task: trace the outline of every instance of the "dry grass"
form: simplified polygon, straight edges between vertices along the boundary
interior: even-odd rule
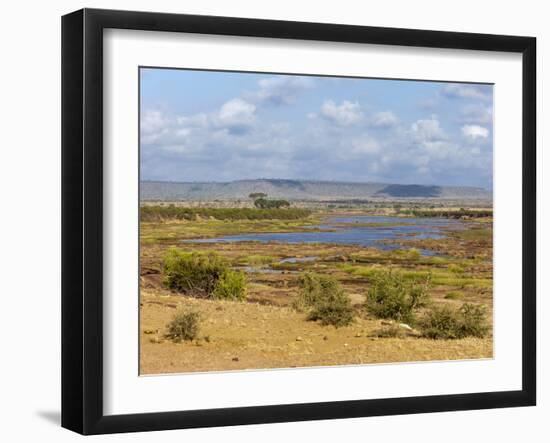
[[[434,340],[411,337],[401,338],[372,338],[380,328],[380,320],[360,318],[351,326],[336,328],[305,321],[305,314],[299,314],[289,307],[269,306],[253,303],[201,300],[171,295],[162,291],[143,291],[141,311],[141,373],[146,374],[276,368],[418,361],[490,358],[493,351],[491,338],[482,339],[470,338],[459,340]],[[200,312],[203,319],[200,340],[178,344],[167,340],[158,343],[144,332],[159,329],[160,337],[179,306]]]

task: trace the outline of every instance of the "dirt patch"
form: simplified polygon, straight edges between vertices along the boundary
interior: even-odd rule
[[[141,359],[141,374],[175,373],[206,371],[225,371],[249,369],[302,367],[396,362],[492,358],[492,339],[434,340],[410,337],[400,338],[379,338],[375,336],[381,328],[380,320],[359,317],[352,326],[338,328],[323,326],[305,319],[305,315],[286,307],[248,303],[201,300],[178,296],[170,296],[157,292],[143,291],[141,311]],[[198,311],[204,319],[199,340],[177,344],[163,338],[163,331],[174,314],[174,305]],[[159,330],[156,335],[144,333]]]

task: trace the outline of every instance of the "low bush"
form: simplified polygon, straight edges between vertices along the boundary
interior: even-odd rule
[[[294,305],[297,310],[306,310],[318,304],[325,298],[329,298],[333,294],[343,291],[337,280],[331,276],[318,274],[310,272],[307,272],[300,275],[299,280],[300,293]]]
[[[371,284],[367,293],[365,303],[365,307],[368,312],[378,318],[391,319],[410,324],[414,324],[415,320],[415,310],[426,305],[428,298],[427,290],[429,286],[430,278],[429,274],[422,283],[410,279],[406,279],[402,273],[390,270],[377,272],[371,278]]]
[[[163,264],[164,282],[165,286],[174,290],[198,297],[243,300],[246,296],[246,277],[244,273],[231,270],[226,260],[214,252],[205,253],[195,252],[186,252],[173,247],[165,255]]]
[[[490,332],[490,327],[487,322],[486,310],[484,306],[465,303],[460,309],[461,324],[460,325],[460,335],[463,336],[484,337]]]
[[[301,290],[298,298],[295,304],[296,309],[309,312],[308,316],[308,320],[317,321],[324,325],[332,325],[336,327],[346,326],[353,322],[355,315],[350,299],[336,279],[330,276],[311,273],[306,273],[301,276],[299,281]]]
[[[180,342],[184,340],[190,341],[195,339],[198,337],[200,330],[200,324],[201,318],[199,312],[189,311],[182,311],[177,313],[171,322],[167,326],[167,332],[166,336],[176,342]]]
[[[454,310],[448,306],[438,307],[434,307],[427,312],[420,322],[423,336],[434,339],[459,339],[472,336],[482,338],[488,334],[490,328],[486,321],[485,307],[466,303],[458,310]]]
[[[217,299],[236,300],[241,301],[246,299],[246,288],[247,280],[246,275],[242,272],[238,272],[230,270],[226,270],[221,276],[216,285],[213,292],[213,297]]]

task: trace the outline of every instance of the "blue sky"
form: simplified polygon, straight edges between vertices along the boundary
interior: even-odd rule
[[[410,184],[468,185],[492,189],[493,89],[491,85],[391,80],[198,71],[141,68],[141,180],[186,181],[225,181],[260,178],[305,179],[359,182],[378,182]]]

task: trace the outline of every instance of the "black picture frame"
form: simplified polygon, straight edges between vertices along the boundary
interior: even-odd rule
[[[83,9],[64,16],[62,20],[62,426],[82,434],[97,434],[296,421],[527,406],[536,405],[536,38],[526,37],[371,27],[207,16]],[[522,120],[523,187],[522,278],[522,390],[512,391],[312,403],[116,415],[103,415],[103,300],[102,296],[103,236],[103,143],[103,30],[108,28],[324,41],[507,52],[522,54],[523,75]]]

